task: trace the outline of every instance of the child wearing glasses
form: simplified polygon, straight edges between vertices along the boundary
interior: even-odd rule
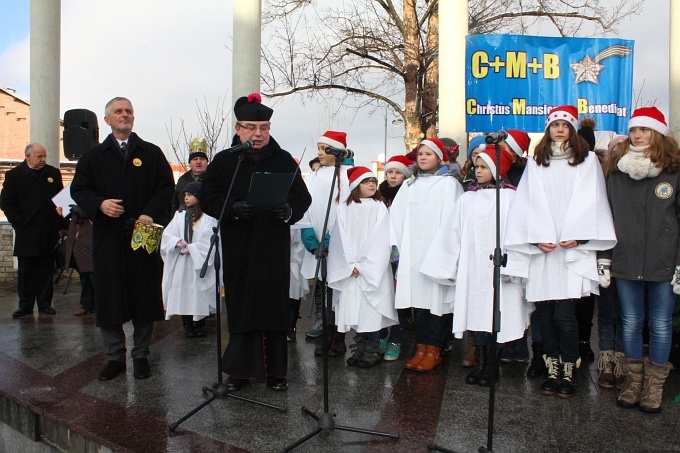
[[[463,193],[462,186],[453,175],[443,143],[437,138],[422,140],[418,148],[414,173],[402,186],[390,208],[391,244],[394,248],[393,256],[399,256],[395,303],[397,309],[414,307],[416,322],[416,354],[404,365],[408,369],[418,371],[432,371],[441,361],[441,349],[446,339],[446,321],[443,315],[453,312],[453,302],[446,299],[451,287],[428,277],[420,272],[421,266],[432,240],[442,224],[445,211],[452,208],[454,203]]]
[[[338,331],[344,333],[354,329],[357,333],[353,355],[346,360],[348,365],[369,368],[378,364],[383,360],[380,344],[380,330],[398,323],[398,317],[393,301],[393,279],[390,267],[389,216],[377,186],[377,179],[370,169],[361,166],[347,169],[350,193],[338,207],[336,221],[331,234],[328,262],[328,283],[333,290],[333,303]]]

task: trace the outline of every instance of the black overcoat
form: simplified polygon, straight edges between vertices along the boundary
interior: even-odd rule
[[[274,139],[270,138],[269,144],[264,148],[246,153],[235,181],[221,227],[223,273],[229,332],[242,333],[264,330],[286,332],[288,327],[290,268],[290,225],[300,220],[311,203],[311,196],[307,190],[297,164],[288,152],[281,149]],[[257,211],[253,217],[243,220],[235,220],[231,214],[233,202],[247,199],[252,174],[256,172],[286,173],[295,174],[287,199],[292,209],[292,216],[287,224],[273,217],[271,211]],[[200,203],[204,212],[218,219],[239,158],[239,153],[222,152],[217,154],[207,168],[202,182]]]
[[[59,230],[68,226],[67,222],[57,213],[52,198],[60,192],[63,188],[61,173],[57,168],[49,165],[38,171],[32,170],[25,161],[6,173],[2,191],[0,195],[0,207],[4,212],[15,231],[14,256],[29,257],[49,256],[54,254],[59,235]]]
[[[161,287],[162,273],[162,261],[158,252],[150,254],[142,248],[133,251],[130,245],[131,230],[125,227],[127,219],[136,219],[143,214],[152,218],[154,222],[164,226],[169,222],[171,197],[174,189],[172,171],[161,149],[152,143],[146,142],[133,133],[128,141],[128,157],[124,160],[114,137],[110,134],[104,142],[86,151],[79,161],[71,188],[71,196],[77,204],[93,221],[93,247],[97,312],[97,326],[110,326],[123,324],[131,319],[147,322],[164,319]],[[124,214],[117,218],[109,218],[98,209],[105,199],[123,199]]]

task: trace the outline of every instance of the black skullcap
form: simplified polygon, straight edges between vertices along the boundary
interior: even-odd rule
[[[237,121],[269,121],[273,113],[272,109],[266,106],[261,103],[261,97],[259,93],[251,93],[250,95],[239,98],[234,105],[234,111]]]

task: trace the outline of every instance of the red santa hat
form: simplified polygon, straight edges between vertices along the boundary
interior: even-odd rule
[[[513,152],[515,152],[518,156],[522,157],[524,153],[528,153],[529,148],[531,141],[531,139],[527,133],[523,131],[519,130],[513,130],[511,129],[506,131],[508,135],[507,139],[505,140]]]
[[[404,174],[406,178],[411,177],[412,173],[411,166],[413,163],[407,156],[403,155],[397,155],[391,157],[384,166],[385,175],[390,169],[394,169]]]
[[[420,146],[426,146],[434,151],[437,155],[441,161],[448,161],[448,155],[444,151],[444,145],[438,138],[433,137],[428,139],[423,140],[420,144]]]
[[[487,165],[491,171],[493,178],[497,177],[496,176],[496,159],[495,150],[489,148],[484,150],[477,155],[477,158],[481,158]],[[500,156],[500,166],[499,170],[501,178],[505,177],[510,168],[513,159],[509,152],[501,149]]]
[[[350,191],[354,190],[365,179],[373,177],[377,179],[375,175],[369,168],[361,166],[355,166],[357,167],[352,167],[347,170],[347,174],[349,182],[349,187]]]
[[[344,132],[336,131],[332,131],[328,130],[319,139],[317,143],[320,144],[325,144],[333,148],[346,149],[347,144],[346,139],[347,134]]]
[[[560,106],[554,108],[550,111],[545,124],[546,131],[550,125],[555,121],[559,120],[563,120],[569,122],[573,126],[575,130],[578,130],[578,111],[575,106],[568,105]]]
[[[628,128],[629,130],[634,127],[642,127],[651,129],[665,136],[668,135],[669,130],[663,113],[655,107],[643,107],[635,110],[634,111],[628,124]]]

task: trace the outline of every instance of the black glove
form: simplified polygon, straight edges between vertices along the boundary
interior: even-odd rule
[[[236,201],[232,206],[232,214],[234,218],[241,219],[247,219],[251,217],[255,214],[255,205],[249,205],[244,201]]]
[[[316,258],[317,259],[326,258],[328,255],[328,250],[326,247],[322,247],[324,248],[319,247],[312,252]]]
[[[285,203],[272,209],[272,213],[274,218],[279,219],[285,221],[290,218],[292,213],[292,209],[288,203]]]

